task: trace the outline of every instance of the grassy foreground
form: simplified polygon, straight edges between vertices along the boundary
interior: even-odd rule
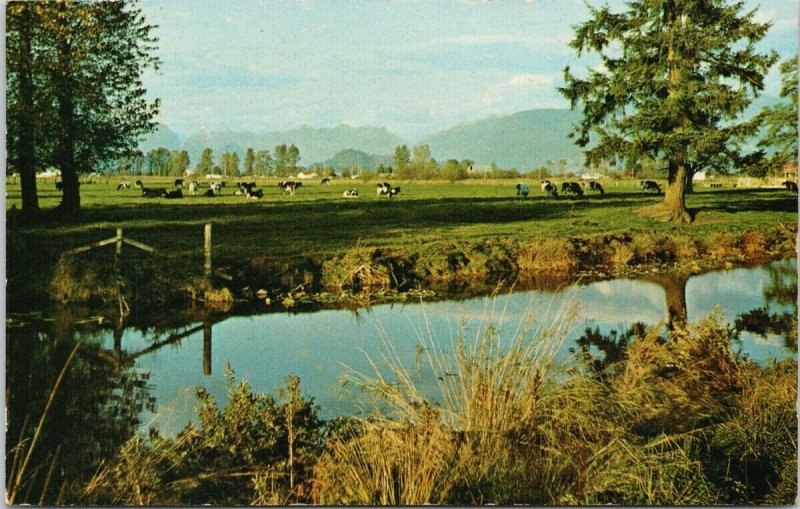
[[[162,277],[172,280],[174,288],[190,286],[202,269],[203,224],[212,223],[214,264],[235,276],[233,282],[219,281],[238,297],[243,288],[264,288],[282,298],[292,290],[376,293],[475,281],[494,283],[556,272],[573,274],[595,271],[615,274],[687,263],[697,269],[760,261],[793,254],[797,227],[797,197],[776,189],[698,188],[686,201],[696,220],[690,225],[661,224],[639,217],[634,210],[659,201],[663,196],[641,193],[637,181],[607,181],[605,194],[555,200],[546,198],[535,181],[528,180],[532,194],[527,200],[514,199],[514,181],[482,180],[459,182],[391,182],[403,188],[399,198],[376,197],[374,182],[348,181],[325,185],[310,181],[293,196],[283,195],[272,180],[258,182],[265,191],[264,200],[252,201],[234,195],[230,185],[219,198],[187,197],[181,200],[143,199],[136,190],[116,191],[117,178],[82,185],[83,220],[67,225],[15,226],[13,213],[8,222],[9,292],[31,280],[40,288],[47,288],[62,251],[112,236],[119,226],[132,238],[155,247]],[[42,208],[56,205],[59,195],[52,182],[40,182]],[[19,185],[8,184],[7,207],[19,206]],[[359,199],[342,199],[342,191],[356,186],[361,191]],[[149,179],[144,185],[170,187],[172,179]],[[79,300],[75,294],[56,291],[58,300]],[[95,265],[90,255],[77,263],[88,268]],[[29,286],[18,293],[36,292]]]

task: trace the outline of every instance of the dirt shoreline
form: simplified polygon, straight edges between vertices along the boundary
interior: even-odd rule
[[[326,258],[307,256],[288,260],[265,256],[243,260],[215,259],[216,270],[211,280],[175,269],[175,261],[167,259],[146,259],[127,264],[118,271],[108,270],[109,265],[68,258],[61,260],[45,274],[46,285],[33,286],[9,281],[8,292],[12,310],[24,310],[42,299],[54,302],[85,305],[91,308],[119,307],[121,294],[127,305],[141,312],[151,309],[177,309],[188,306],[203,306],[224,312],[236,306],[249,305],[261,310],[360,307],[378,303],[464,297],[490,294],[496,290],[523,289],[555,289],[576,282],[671,272],[693,273],[755,265],[796,256],[797,225],[778,225],[769,231],[718,232],[704,238],[675,234],[618,234],[605,236],[537,239],[524,242],[502,238],[489,238],[394,248],[358,245],[345,254]]]

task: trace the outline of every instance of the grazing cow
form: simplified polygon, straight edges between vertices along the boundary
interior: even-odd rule
[[[164,196],[165,198],[170,199],[177,199],[182,198],[184,197],[181,189],[175,189],[175,190],[167,192]]]
[[[174,183],[174,187],[177,188],[182,188],[184,185],[184,179],[182,179],[178,178],[180,179],[175,179]]]
[[[331,179],[328,177],[324,177],[321,181],[321,185],[329,184]]]
[[[547,188],[547,186],[551,184],[552,183],[548,180],[542,180],[541,182],[540,180],[540,185],[542,192],[546,192]]]
[[[579,184],[575,182],[563,182],[561,190],[562,194],[566,195],[567,193],[571,193],[582,197],[584,193],[583,190]]]
[[[283,183],[282,189],[285,195],[286,194],[294,195],[295,191],[301,187],[302,187],[302,182],[288,181],[284,182]]]
[[[215,194],[217,194],[221,193],[222,188],[224,188],[226,184],[224,181],[222,182],[214,182],[209,184],[210,189],[212,189]]]
[[[599,182],[591,181],[589,183],[589,190],[596,191],[600,193],[602,195],[604,194],[604,190],[602,186]]]
[[[206,190],[203,195],[205,197],[215,197],[216,195],[213,188],[210,188]]]
[[[554,184],[548,182],[545,187],[544,191],[545,191],[548,197],[556,198],[558,197],[558,193],[557,186]]]
[[[661,189],[659,184],[655,181],[649,180],[641,180],[640,183],[640,189],[643,191],[653,191],[660,195]]]
[[[798,186],[796,182],[790,181],[787,180],[782,183],[786,190],[792,192],[796,194],[798,194]]]
[[[193,180],[189,185],[189,189],[190,193],[192,196],[196,196],[199,190],[199,183],[195,180]]]
[[[390,189],[388,193],[389,198],[395,197],[395,196],[399,195],[401,189],[399,186],[397,187],[390,188]]]
[[[142,180],[137,179],[135,182],[135,188],[138,189],[143,189],[143,184]]]
[[[142,196],[150,198],[163,197],[167,195],[167,190],[164,188],[150,188],[142,187]]]
[[[342,196],[344,197],[342,198],[357,198],[358,196],[358,190],[359,189],[355,188],[353,189],[349,189],[344,191]]]
[[[382,182],[384,183],[378,183],[376,186],[376,192],[377,196],[388,195],[391,189],[391,185],[387,182]]]
[[[130,189],[131,185],[129,182],[125,181],[121,181],[118,185],[117,188],[118,192],[120,190]]]
[[[63,191],[63,182],[61,181],[57,181],[56,180],[55,185],[56,190],[61,191]]]
[[[528,197],[530,190],[528,185],[524,183],[517,183],[516,186],[516,195],[517,199],[523,199]]]

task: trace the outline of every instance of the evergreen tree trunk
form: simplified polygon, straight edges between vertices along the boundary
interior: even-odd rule
[[[31,220],[38,214],[39,210],[35,171],[35,132],[34,124],[35,120],[33,99],[34,89],[32,75],[31,28],[31,12],[25,7],[21,13],[19,34],[20,38],[19,59],[19,77],[20,111],[18,148],[17,153],[21,184],[22,210],[21,208],[22,220]]]
[[[692,219],[685,205],[685,196],[688,171],[685,163],[672,160],[670,160],[668,174],[668,182],[663,202],[653,205],[641,208],[636,211],[641,215],[662,222],[670,222],[689,223]]]
[[[58,213],[65,219],[74,218],[80,211],[80,200],[79,183],[75,159],[74,120],[74,109],[72,81],[70,72],[71,58],[71,43],[67,40],[61,40],[59,44],[59,74],[56,85],[57,89],[56,93],[58,104],[58,114],[59,126],[57,144],[57,161],[61,173],[63,189],[62,200],[57,209]]]
[[[639,209],[641,215],[663,222],[672,222],[687,223],[691,222],[691,217],[685,206],[685,195],[687,187],[687,182],[691,177],[688,167],[688,154],[685,146],[678,148],[673,146],[670,150],[674,151],[668,157],[668,182],[664,200],[659,204]],[[685,63],[674,46],[670,45],[668,49],[667,61],[669,68],[669,93],[668,102],[677,101],[680,96],[682,84],[685,78],[682,67]],[[664,7],[664,16],[668,26],[673,25],[678,17],[678,13],[674,4],[668,2]],[[680,114],[671,132],[679,135],[684,132],[688,120],[684,114]]]

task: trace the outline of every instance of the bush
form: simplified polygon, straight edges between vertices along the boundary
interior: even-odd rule
[[[115,458],[100,471],[86,488],[83,502],[94,504],[176,505],[191,504],[234,505],[251,502],[291,503],[308,501],[311,494],[310,474],[322,446],[323,424],[317,416],[319,409],[312,400],[303,398],[300,393],[299,379],[294,376],[287,377],[276,398],[269,394],[254,394],[246,380],[235,385],[234,374],[229,365],[226,373],[229,401],[224,410],[219,408],[211,395],[203,389],[197,388],[198,402],[196,409],[200,427],[190,424],[175,438],[152,437],[146,441],[138,436],[125,444]]]

